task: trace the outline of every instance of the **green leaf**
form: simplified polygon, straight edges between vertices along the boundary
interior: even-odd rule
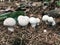
[[[10,16],[10,17],[14,17],[13,18],[20,16],[18,15],[24,15],[24,12],[22,11],[14,11],[16,12],[12,12]]]
[[[13,12],[10,12],[2,14],[0,14],[0,21],[2,21],[7,18],[11,17],[15,19],[16,20],[18,19],[16,18],[20,15],[24,15],[24,12],[22,11],[17,11]]]
[[[7,18],[8,18],[11,13],[10,12],[8,13],[0,14],[0,21],[2,21]]]
[[[56,2],[57,6],[60,6],[60,1],[58,1]]]

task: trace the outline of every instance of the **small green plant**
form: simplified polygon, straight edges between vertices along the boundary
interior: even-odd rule
[[[60,1],[58,1],[56,2],[57,6],[60,6]]]
[[[24,15],[25,14],[24,11],[16,11],[14,12],[10,12],[2,14],[0,14],[0,22],[1,22],[5,19],[10,17],[15,19],[20,15]]]

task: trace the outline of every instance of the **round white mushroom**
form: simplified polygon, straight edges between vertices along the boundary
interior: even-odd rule
[[[49,16],[48,15],[44,15],[42,18],[43,21],[48,21]]]
[[[10,31],[14,31],[14,28],[13,27],[16,23],[15,19],[11,18],[8,18],[4,20],[3,24],[4,26],[8,26],[8,30]]]
[[[35,28],[35,27],[37,23],[37,22],[36,18],[32,17],[30,17],[30,20],[29,20],[32,27]]]
[[[24,26],[28,25],[29,21],[29,17],[27,16],[19,16],[17,19],[20,26]]]
[[[53,17],[49,17],[48,20],[49,23],[53,23],[50,25],[54,26],[56,23]]]
[[[53,17],[49,17],[48,20],[48,22],[53,22],[54,21]]]

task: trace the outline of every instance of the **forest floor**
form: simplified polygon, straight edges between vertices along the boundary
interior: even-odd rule
[[[40,25],[38,27],[37,25],[35,29],[32,28],[30,24],[26,27],[24,28],[26,29],[24,29],[18,25],[14,26],[15,30],[16,31],[12,32],[8,31],[7,27],[6,27],[1,24],[0,25],[0,45],[60,45],[60,25],[59,24],[54,27],[50,27],[41,21]],[[43,9],[39,9],[39,6],[37,9],[37,13],[35,15],[34,12],[33,12],[31,8],[29,12],[27,12],[28,14],[26,15],[30,16],[34,16],[37,17],[41,19],[42,17],[42,15]],[[60,18],[55,18],[55,20],[60,22]],[[50,8],[48,7],[49,8],[45,10],[47,10]],[[46,32],[43,31],[46,30]],[[30,13],[31,12],[32,12],[34,13]],[[34,9],[33,8],[33,10],[34,10]]]

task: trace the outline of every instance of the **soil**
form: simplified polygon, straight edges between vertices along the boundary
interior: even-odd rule
[[[3,24],[0,24],[0,45],[60,45],[60,17],[56,18],[58,17],[55,17],[56,25],[55,26],[51,26],[47,25],[43,22],[41,21],[40,25],[38,27],[37,25],[35,29],[31,27],[31,25],[30,24],[25,27],[22,27],[18,25],[14,26],[15,29],[14,32],[12,32],[8,31],[7,27],[3,26]],[[51,8],[53,9],[52,10],[55,10],[53,8],[56,8],[57,7],[58,9],[57,5],[56,7],[53,7],[54,6],[56,5],[54,3],[53,4],[53,6],[49,5],[51,6],[47,6],[49,7],[46,9],[42,9],[42,6],[36,7],[31,7],[26,9],[30,9],[29,10],[26,15],[30,17],[31,16],[37,17],[41,19],[42,17],[45,13],[43,12],[47,12],[51,10],[50,7]],[[47,31],[48,32],[44,32],[45,28]],[[59,16],[60,16],[60,15],[59,14]]]

